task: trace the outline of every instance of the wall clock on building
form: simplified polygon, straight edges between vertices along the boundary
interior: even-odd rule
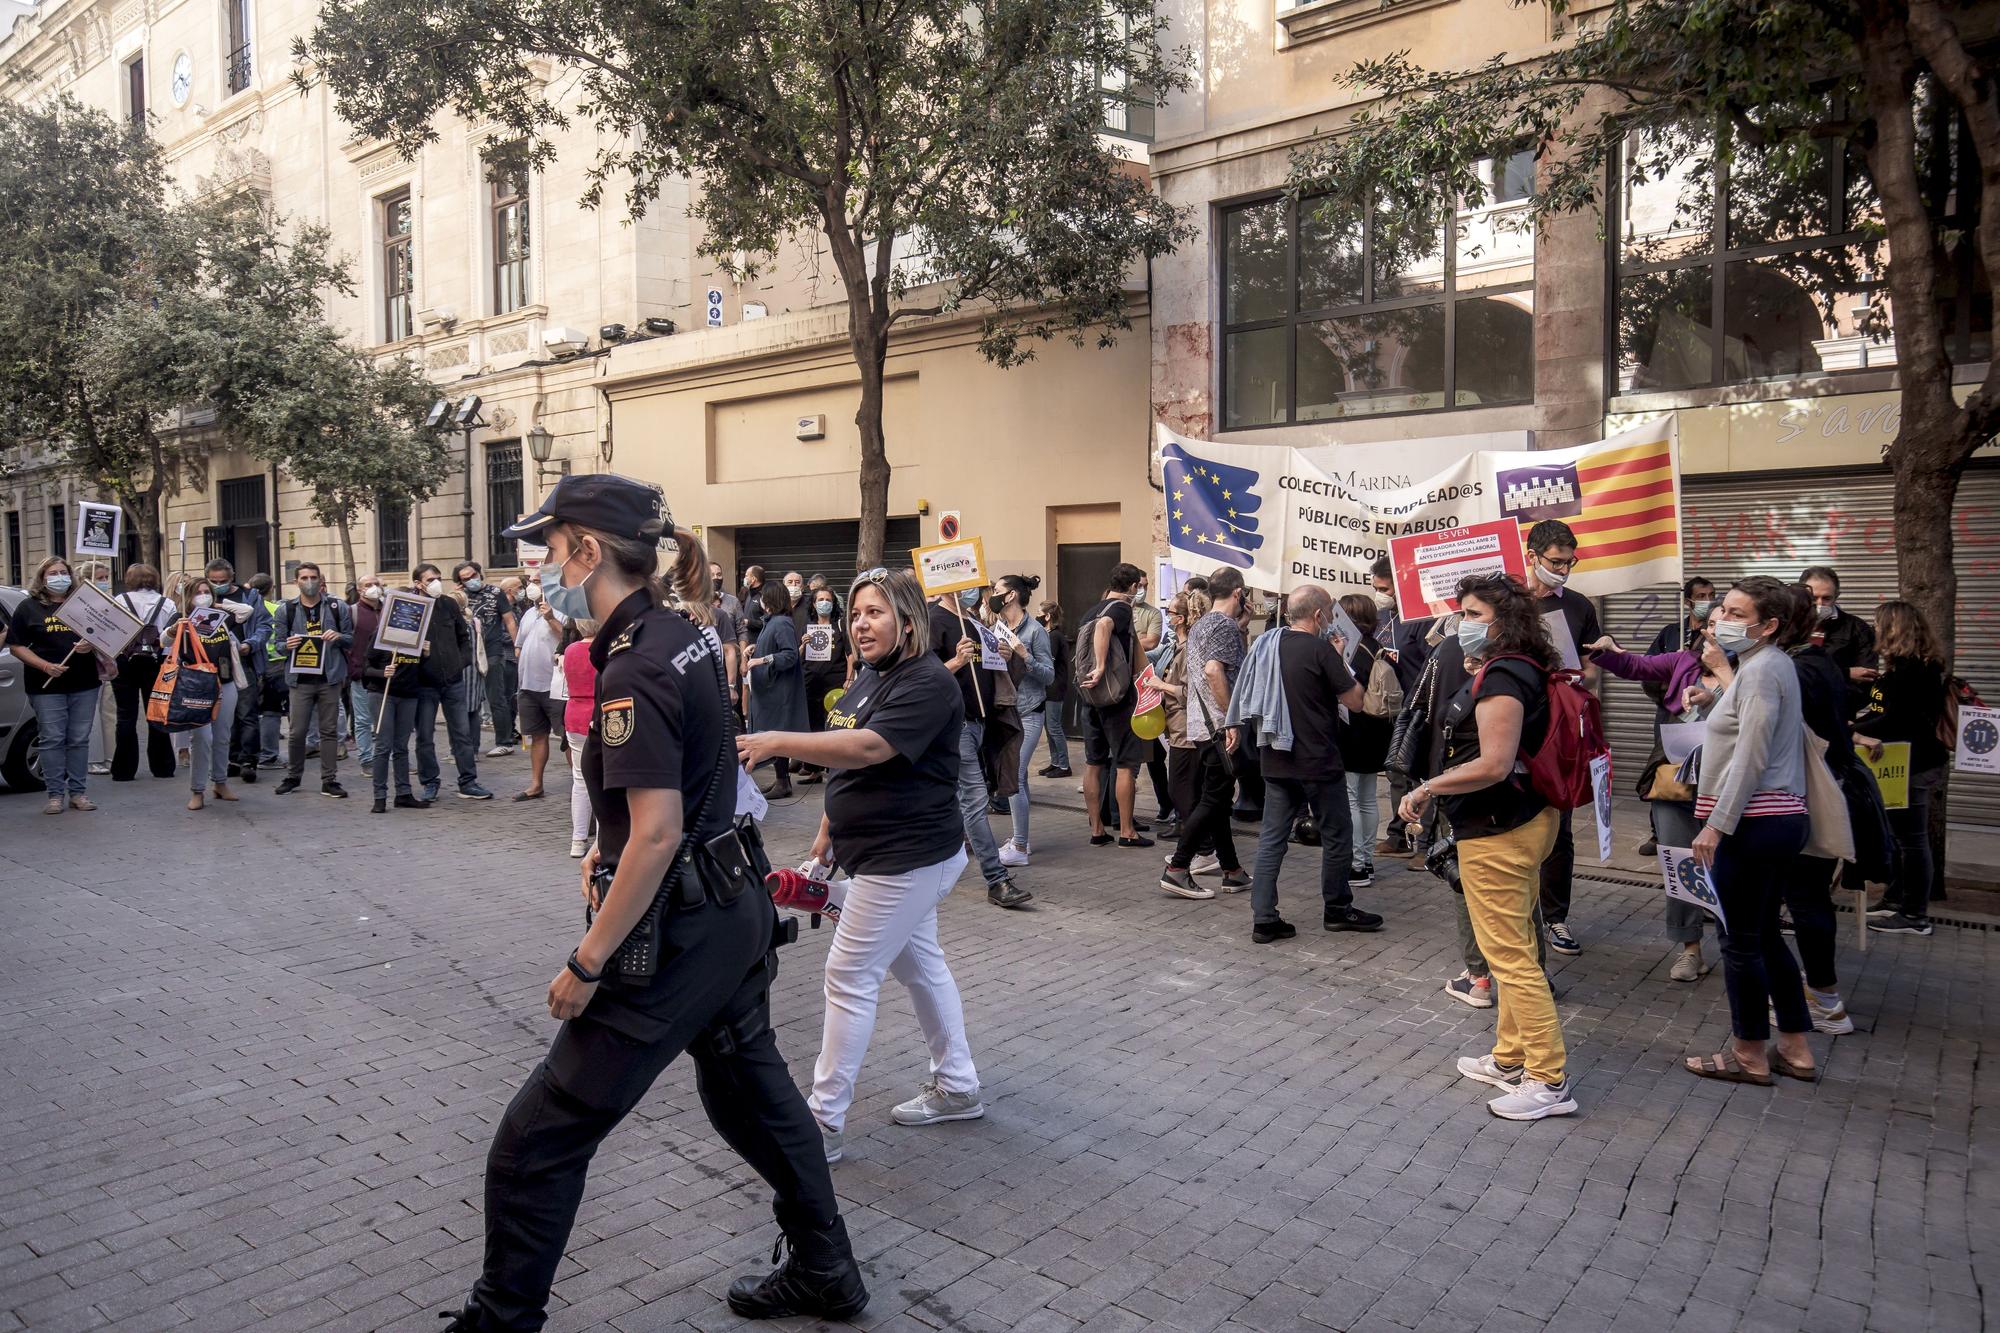
[[[185,106],[191,94],[193,69],[191,54],[182,51],[176,57],[172,65],[170,90],[173,105],[177,108]]]

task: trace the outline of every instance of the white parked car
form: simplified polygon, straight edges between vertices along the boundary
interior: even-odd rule
[[[13,789],[41,790],[39,763],[36,751],[37,725],[23,682],[23,669],[10,650],[0,646],[0,784]],[[15,609],[26,596],[25,590],[0,585],[0,624],[10,621]]]

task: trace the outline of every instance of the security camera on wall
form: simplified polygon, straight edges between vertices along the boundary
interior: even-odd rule
[[[559,327],[543,331],[542,340],[545,348],[553,355],[559,357],[573,356],[586,350],[589,344],[589,336],[582,331],[565,327]]]

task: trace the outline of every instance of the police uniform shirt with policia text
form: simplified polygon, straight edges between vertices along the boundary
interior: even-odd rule
[[[885,674],[863,664],[853,684],[827,715],[827,729],[867,728],[881,736],[895,752],[877,765],[835,771],[826,788],[825,805],[836,863],[852,874],[899,874],[944,862],[960,848],[965,833],[957,805],[959,743],[965,712],[958,681],[936,656],[920,651],[901,660]]]
[[[633,788],[678,789],[682,796],[684,821],[691,819],[717,776],[717,751],[729,740],[713,642],[688,620],[653,603],[650,591],[641,588],[610,614],[590,648],[591,659],[598,672],[595,718],[582,760],[585,780],[599,824],[598,846],[603,864],[614,867],[632,830],[626,791]],[[723,833],[734,816],[733,763],[724,763],[722,777],[728,785],[703,807],[701,828],[685,828],[683,837],[699,844]]]

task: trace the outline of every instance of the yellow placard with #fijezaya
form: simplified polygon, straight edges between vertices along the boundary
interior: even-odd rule
[[[934,596],[985,585],[988,581],[985,571],[982,540],[976,536],[912,549],[911,558],[915,573],[925,595]]]
[[[1856,746],[1856,753],[1873,772],[1886,809],[1894,810],[1907,809],[1909,802],[1909,782],[1912,745],[1908,742],[1884,742],[1880,759],[1872,758],[1866,747]]]

